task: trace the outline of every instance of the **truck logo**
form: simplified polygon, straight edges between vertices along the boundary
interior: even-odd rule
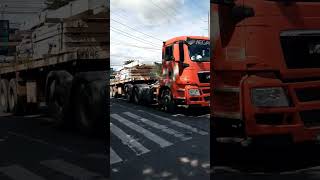
[[[316,54],[320,54],[320,44],[312,44],[314,45],[310,45],[309,48],[309,54],[311,55]]]
[[[207,75],[206,76],[206,80],[210,80],[210,74],[209,74]]]

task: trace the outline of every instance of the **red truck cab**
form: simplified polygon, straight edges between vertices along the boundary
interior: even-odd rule
[[[192,107],[196,106],[201,107],[209,107],[210,93],[210,42],[207,37],[193,36],[181,36],[169,40],[163,43],[162,78],[160,79],[159,102],[167,111],[172,111],[175,106],[185,106]]]
[[[319,140],[320,134],[320,10],[320,1],[310,0],[211,0],[210,38],[213,44],[211,52],[214,56],[212,58],[212,92],[211,105],[213,131],[217,139],[224,139],[235,140],[239,142],[249,142],[256,139],[288,140],[293,143]]]

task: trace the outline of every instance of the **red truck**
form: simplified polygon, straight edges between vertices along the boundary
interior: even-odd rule
[[[320,139],[320,25],[320,1],[310,0],[211,0],[210,36],[212,47],[211,51],[214,55],[211,59],[212,65],[211,70],[213,78],[211,84],[212,92],[211,105],[213,132],[216,140],[238,142],[246,146],[252,142],[265,142],[296,143],[309,141],[314,142]]]
[[[168,112],[173,112],[176,106],[199,107],[209,107],[210,93],[210,42],[207,37],[193,36],[183,36],[179,37],[173,38],[163,43],[163,47],[162,52],[163,56],[161,69],[162,69],[161,77],[159,78],[144,80],[131,79],[127,81],[115,81],[111,83],[111,91],[117,90],[118,94],[122,94],[127,97],[128,101],[133,101],[138,104],[157,104],[162,107],[162,109]]]

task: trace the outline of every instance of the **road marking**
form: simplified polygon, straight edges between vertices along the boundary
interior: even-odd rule
[[[156,143],[160,145],[160,147],[164,148],[165,147],[172,145],[172,143],[166,140],[151,132],[138,125],[137,125],[126,119],[122,117],[117,114],[111,114],[111,117],[117,120],[133,130],[143,135],[147,138]]]
[[[64,147],[59,146],[52,144],[51,144],[40,139],[38,139],[31,137],[21,134],[9,131],[8,134],[9,134],[22,138],[26,139],[26,140],[35,142],[43,144],[49,146],[53,147],[58,150],[65,151],[71,153],[72,153],[74,152]]]
[[[48,161],[43,161],[39,163],[45,166],[58,172],[71,177],[75,179],[94,179],[101,178],[101,180],[106,180],[103,176],[93,172],[91,172],[85,169],[62,160],[46,160]]]
[[[124,114],[130,117],[140,121],[152,127],[160,130],[168,134],[175,136],[175,137],[180,139],[180,140],[184,141],[192,139],[192,137],[187,137],[183,134],[179,132],[169,128],[167,126],[159,124],[148,119],[144,118],[141,117],[137,115],[130,112],[124,112]]]
[[[126,145],[138,155],[140,155],[149,152],[150,150],[146,148],[142,145],[136,140],[129,135],[127,134],[122,130],[115,125],[111,123],[110,124],[110,131],[121,140],[124,145]]]
[[[122,160],[116,152],[115,154],[115,152],[110,146],[110,163],[111,165],[117,163],[122,162]]]
[[[17,165],[11,165],[13,166],[2,167],[0,168],[0,172],[4,174],[14,180],[45,180],[45,179],[24,168]]]
[[[162,120],[168,121],[171,124],[178,126],[178,127],[186,129],[191,131],[195,133],[197,133],[201,135],[208,135],[208,132],[203,131],[183,123],[179,122],[180,121],[175,121],[171,119],[164,117],[151,113],[141,110],[138,110],[138,111],[146,113],[154,117],[158,118]]]

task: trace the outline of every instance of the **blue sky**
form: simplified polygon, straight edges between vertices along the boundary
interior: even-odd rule
[[[189,35],[193,35],[208,36],[208,24],[209,0],[110,0],[111,6],[111,41],[111,66],[114,68],[119,69],[125,60],[131,59],[138,60],[143,63],[150,64],[154,62],[161,62],[161,50],[162,42],[176,36]]]

